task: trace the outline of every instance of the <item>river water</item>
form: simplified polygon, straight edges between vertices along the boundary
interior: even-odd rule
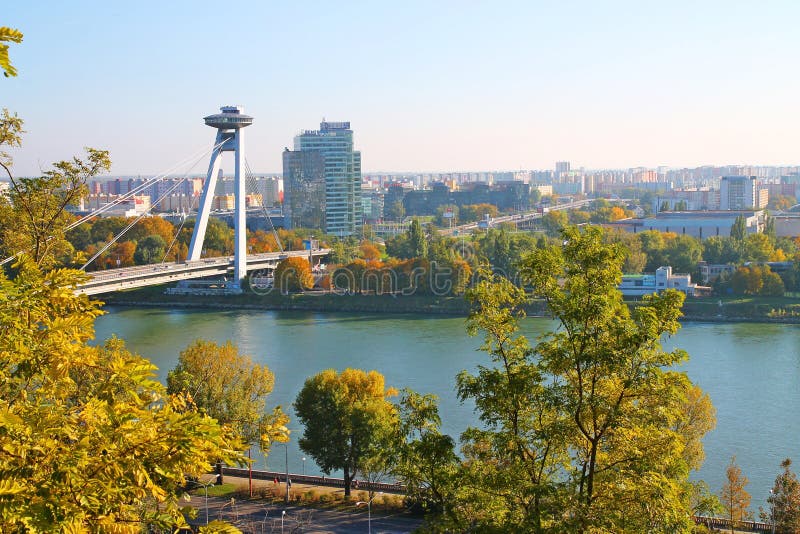
[[[463,318],[422,315],[374,315],[335,313],[260,311],[226,311],[112,308],[96,322],[98,340],[115,335],[126,340],[130,349],[152,360],[158,367],[161,380],[176,363],[179,352],[198,337],[221,342],[231,339],[257,362],[267,365],[275,375],[275,386],[269,405],[279,404],[291,412],[291,404],[306,378],[324,369],[349,367],[379,370],[386,378],[387,385],[439,395],[444,431],[455,437],[469,425],[477,423],[471,405],[461,405],[454,394],[455,375],[463,369],[472,370],[489,360],[477,349],[480,340],[466,335]],[[790,456],[800,467],[800,328],[793,325],[736,323],[686,323],[677,335],[665,341],[665,348],[683,348],[691,357],[682,369],[710,395],[717,412],[717,427],[705,437],[706,463],[694,477],[703,478],[717,494],[722,485],[728,461],[733,454],[749,479],[754,511],[766,500],[782,459]],[[294,440],[288,447],[288,462],[291,472],[319,473],[312,460],[305,461]],[[546,318],[525,319],[523,329],[530,339],[556,325]],[[260,457],[257,467],[283,471],[286,452],[278,446],[269,458]],[[301,433],[296,423],[291,426],[296,437]]]

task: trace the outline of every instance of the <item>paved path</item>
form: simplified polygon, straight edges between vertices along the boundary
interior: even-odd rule
[[[368,515],[365,507],[352,507],[352,511],[336,511],[295,506],[274,505],[260,500],[233,500],[229,498],[208,497],[208,520],[221,519],[236,525],[246,534],[290,533],[294,532],[315,533],[369,533]],[[375,534],[411,533],[423,523],[421,519],[402,515],[386,516],[374,514],[371,523],[371,531]],[[189,503],[198,510],[197,518],[189,522],[193,525],[205,525],[205,497],[194,495]]]

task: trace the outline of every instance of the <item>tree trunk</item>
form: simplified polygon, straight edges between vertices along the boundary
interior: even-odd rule
[[[349,499],[351,492],[351,478],[349,470],[349,467],[344,467],[344,486],[345,484],[344,493],[345,499]]]

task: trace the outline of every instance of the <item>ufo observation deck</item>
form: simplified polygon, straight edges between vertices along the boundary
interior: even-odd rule
[[[253,121],[253,117],[241,113],[242,109],[238,106],[223,106],[220,113],[204,117],[205,124],[209,126],[223,130],[239,129],[251,125]]]

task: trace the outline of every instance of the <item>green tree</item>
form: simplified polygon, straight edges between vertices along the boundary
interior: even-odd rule
[[[412,221],[407,234],[408,236],[408,247],[412,258],[426,258],[428,249],[427,239],[425,233],[419,220],[415,218]]]
[[[222,345],[209,341],[198,339],[180,353],[177,366],[167,375],[167,392],[171,394],[187,394],[199,411],[216,419],[220,424],[228,426],[246,445],[258,443],[266,454],[272,441],[287,442],[289,432],[286,427],[288,419],[279,406],[267,413],[267,398],[274,387],[274,376],[267,366],[255,364],[249,356],[240,354],[238,348],[229,341]]]
[[[726,469],[726,479],[723,485],[720,499],[728,519],[733,522],[743,521],[749,519],[752,515],[749,511],[751,496],[745,489],[749,482],[748,478],[744,476],[740,467],[736,464],[734,455]],[[733,525],[730,532],[734,532]]]
[[[791,469],[791,460],[787,458],[781,464],[783,471],[776,479],[767,501],[770,507],[770,513],[768,514],[762,511],[761,517],[763,521],[774,524],[776,534],[795,534],[800,533],[800,484],[795,473]]]
[[[335,469],[340,469],[344,472],[345,496],[349,498],[351,481],[369,459],[379,455],[397,432],[397,411],[387,398],[396,394],[396,390],[384,388],[384,377],[376,371],[365,372],[357,369],[346,369],[340,374],[330,368],[306,380],[294,403],[295,412],[305,430],[299,441],[300,448],[315,460],[324,473],[329,474]]]
[[[568,215],[562,210],[550,210],[542,216],[541,221],[542,226],[548,236],[554,237],[559,235],[561,231],[568,223]]]
[[[402,201],[398,200],[386,208],[386,218],[390,220],[397,221],[402,220],[405,216],[405,210]]]
[[[569,227],[564,233],[564,245],[532,252],[523,262],[522,272],[536,295],[544,298],[561,327],[536,346],[540,371],[557,385],[550,389],[571,458],[564,468],[568,476],[569,498],[564,502],[573,531],[586,532],[594,529],[672,532],[689,528],[688,461],[680,452],[693,437],[681,432],[675,422],[688,419],[686,399],[692,385],[684,374],[668,369],[687,358],[683,351],[664,352],[659,345],[664,335],[677,332],[683,295],[672,290],[645,298],[645,304],[630,312],[616,288],[620,280],[623,255],[620,245],[602,244],[602,231],[591,227],[581,231]]]
[[[43,274],[33,262],[24,259],[13,282],[0,276],[0,510],[0,530],[8,532],[141,532],[152,526],[168,528],[185,525],[180,499],[186,475],[199,476],[210,471],[209,458],[219,458],[228,463],[240,463],[239,447],[212,418],[192,410],[185,396],[168,394],[155,378],[155,367],[148,361],[128,351],[121,340],[114,338],[101,345],[89,344],[94,337],[93,322],[102,313],[96,303],[74,293],[74,286],[84,275],[59,268]]]
[[[76,157],[69,161],[61,161],[53,164],[53,169],[44,172],[43,176],[35,178],[14,178],[7,166],[3,165],[9,177],[11,186],[7,197],[0,198],[0,252],[5,257],[21,252],[27,252],[37,264],[49,267],[63,262],[64,250],[72,250],[65,236],[67,227],[74,217],[66,210],[87,193],[86,180],[110,168],[110,159],[107,151],[86,148],[87,154],[85,160]]]
[[[18,30],[7,27],[0,27],[0,69],[2,69],[5,77],[12,77],[17,75],[17,71],[11,63],[9,56],[9,45],[3,43],[9,42],[16,43],[21,43],[23,39],[23,34]]]
[[[747,235],[747,230],[746,221],[744,217],[740,215],[736,217],[730,231],[730,237],[737,243],[742,243]]]
[[[467,323],[467,330],[472,335],[484,332],[484,340],[481,349],[489,354],[492,366],[480,365],[475,375],[464,371],[457,376],[457,389],[460,400],[473,400],[483,428],[469,428],[461,436],[465,458],[457,480],[456,502],[447,505],[450,515],[459,519],[454,530],[464,530],[471,524],[511,532],[540,532],[547,528],[553,515],[565,512],[556,496],[556,475],[567,461],[566,444],[552,393],[547,389],[545,380],[525,337],[517,335],[519,320],[525,316],[523,307],[527,300],[526,293],[504,277],[484,274],[485,278],[467,293],[474,307]]]
[[[422,395],[407,389],[402,392],[401,401],[397,406],[400,422],[395,440],[391,446],[395,454],[392,461],[394,475],[404,483],[409,500],[431,513],[430,518],[435,514],[443,513],[450,524],[462,524],[458,507],[459,501],[455,495],[457,487],[456,480],[459,462],[455,452],[455,444],[453,438],[440,432],[441,420],[438,408],[437,398],[433,395]]]
[[[151,264],[159,262],[163,259],[167,245],[164,240],[160,235],[150,235],[137,243],[134,255],[134,261],[139,265]]]

